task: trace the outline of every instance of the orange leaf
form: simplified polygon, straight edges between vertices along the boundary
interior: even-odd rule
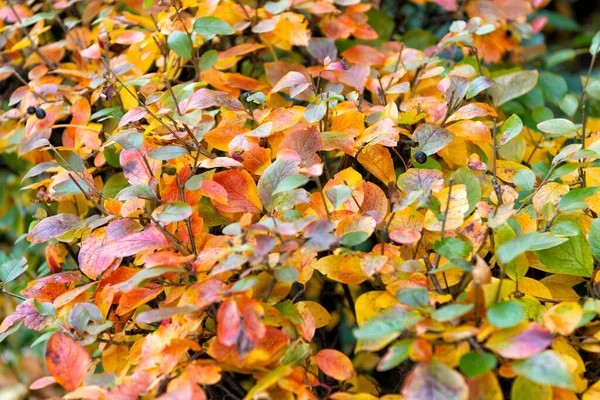
[[[337,380],[344,381],[351,379],[355,373],[352,363],[346,355],[336,350],[330,349],[322,349],[315,357],[315,361],[321,371],[327,375]]]
[[[58,383],[68,391],[72,391],[79,387],[83,382],[89,365],[91,361],[91,357],[80,344],[65,334],[57,331],[48,341],[46,352],[46,365],[48,370]]]

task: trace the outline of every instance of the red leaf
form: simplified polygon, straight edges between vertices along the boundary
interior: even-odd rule
[[[46,363],[48,370],[58,383],[68,391],[72,391],[79,387],[83,382],[91,359],[89,355],[82,346],[73,339],[60,332],[56,332],[48,341],[46,352]]]
[[[27,328],[39,331],[45,328],[51,319],[50,317],[40,314],[35,307],[32,299],[27,299],[18,305],[13,313],[5,318],[0,326],[0,334],[5,332],[16,323],[21,320]]]

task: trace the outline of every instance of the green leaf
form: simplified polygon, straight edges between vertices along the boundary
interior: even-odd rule
[[[385,355],[382,357],[377,365],[377,371],[387,371],[392,369],[396,367],[403,362],[408,359],[412,341],[411,339],[404,339],[389,347]]]
[[[123,173],[119,173],[112,176],[107,180],[105,184],[102,192],[109,198],[115,198],[121,190],[129,186],[129,181],[125,178]]]
[[[432,318],[437,321],[441,322],[445,322],[450,321],[463,315],[469,312],[473,309],[474,305],[472,304],[450,304],[436,310],[432,313]]]
[[[362,243],[368,239],[370,235],[368,233],[361,231],[355,231],[344,234],[340,240],[340,244],[347,247],[351,247],[356,246]]]
[[[391,334],[400,334],[403,330],[411,327],[420,321],[424,318],[421,313],[415,310],[410,310],[398,305],[383,310],[373,318],[368,320],[360,327],[353,330],[354,336],[360,340],[375,340]]]
[[[413,137],[413,141],[419,144],[418,145],[415,151],[422,151],[428,155],[434,154],[441,150],[451,143],[455,136],[453,132],[434,124],[427,123],[419,126],[415,131]]]
[[[213,67],[213,65],[217,62],[218,58],[218,52],[215,50],[211,49],[203,53],[198,60],[198,66],[201,72],[202,71],[206,71]]]
[[[396,295],[397,299],[403,304],[407,305],[414,308],[423,307],[427,307],[429,299],[429,295],[428,291],[424,288],[420,287],[410,287],[408,288],[403,288],[398,291]]]
[[[589,47],[590,54],[595,55],[597,55],[600,51],[600,31],[598,31],[594,36],[592,40],[590,48]]]
[[[569,239],[565,238],[558,238],[550,234],[545,233],[543,234],[536,231],[520,236],[501,245],[498,249],[496,254],[500,261],[505,264],[511,261],[520,255],[528,251],[542,250],[552,248],[564,243]]]
[[[348,186],[344,185],[336,185],[326,190],[325,193],[327,198],[334,206],[334,208],[337,208],[350,198],[352,194],[352,190]]]
[[[449,260],[457,259],[464,259],[468,257],[470,253],[471,249],[470,245],[464,242],[459,239],[452,237],[446,237],[441,241],[436,241],[434,245],[435,252]]]
[[[236,293],[243,292],[248,290],[255,286],[258,282],[258,278],[256,275],[252,275],[241,279],[237,280],[229,290],[229,292]]]
[[[495,304],[487,310],[487,320],[493,325],[499,328],[509,328],[515,326],[525,318],[525,314],[521,306],[517,303],[513,301],[504,301]]]
[[[156,160],[168,160],[177,158],[188,154],[188,151],[184,148],[177,146],[170,145],[170,146],[159,147],[148,154],[150,157]]]
[[[569,211],[573,210],[568,208],[575,203],[581,203],[586,199],[596,194],[600,188],[600,187],[589,187],[572,189],[564,195],[558,203],[557,208],[562,209],[565,211]]]
[[[511,100],[519,97],[529,92],[536,86],[538,79],[538,72],[536,71],[524,70],[502,75],[493,80],[498,84],[493,86],[491,90],[493,99],[497,107]]]
[[[552,233],[557,236],[564,236],[568,237],[575,236],[581,232],[579,225],[574,222],[570,221],[559,221],[561,222],[554,223],[551,228]]]
[[[116,196],[115,199],[120,201],[124,201],[136,198],[148,200],[157,200],[156,194],[151,188],[143,184],[139,184],[141,185],[137,185],[126,187],[119,192]]]
[[[463,355],[460,360],[459,367],[465,377],[470,379],[475,378],[495,369],[497,365],[497,359],[492,353],[478,353],[472,352]]]
[[[205,176],[200,175],[196,175],[191,177],[186,181],[184,185],[186,189],[191,191],[199,189],[203,185],[204,177]]]
[[[122,146],[125,150],[140,150],[142,146],[143,142],[143,134],[139,132],[133,130],[129,130],[129,131],[111,136],[110,139],[115,142]]]
[[[306,121],[310,123],[314,123],[320,121],[325,115],[327,109],[325,103],[313,103],[309,104],[304,113],[304,117]]]
[[[515,114],[512,114],[504,123],[502,126],[501,131],[499,144],[502,146],[518,136],[523,128],[523,124],[521,119]]]
[[[562,244],[541,250],[535,251],[535,255],[545,268],[543,269],[549,272],[578,276],[588,277],[592,276],[594,265],[591,248],[582,232],[578,235],[566,238],[560,238],[565,241]]]
[[[514,184],[526,190],[532,190],[535,185],[536,181],[536,177],[533,171],[529,169],[525,168],[517,171],[514,178]]]
[[[59,164],[61,166],[65,169],[69,171],[81,173],[85,172],[85,165],[83,160],[80,155],[72,151],[59,151],[56,160]]]
[[[195,21],[193,29],[199,35],[211,37],[215,35],[230,35],[235,33],[232,27],[226,22],[218,18],[210,16],[205,16],[207,17],[202,17]]]
[[[562,49],[551,53],[546,59],[546,65],[549,69],[553,67],[566,61],[572,60],[576,57],[578,53],[575,49],[569,48],[565,49]]]
[[[519,375],[524,377],[535,383],[574,390],[575,386],[572,374],[567,366],[558,354],[551,350],[548,350],[535,355],[528,359],[514,362],[511,369]]]
[[[167,41],[169,48],[182,58],[188,59],[192,58],[192,44],[189,37],[185,32],[177,31],[173,31],[168,37]]]
[[[290,191],[300,187],[304,185],[309,181],[308,177],[303,175],[297,174],[295,175],[291,175],[284,178],[280,181],[275,189],[272,194],[273,195]]]
[[[558,105],[560,101],[567,94],[568,88],[567,82],[563,76],[547,71],[542,71],[539,75],[539,80],[538,85],[541,89],[545,100],[551,104]]]
[[[54,317],[55,315],[55,309],[52,303],[50,302],[40,302],[35,298],[34,297],[33,303],[36,310],[41,314],[47,316]]]
[[[187,219],[191,216],[193,210],[189,204],[179,201],[175,201],[173,202],[167,203],[160,206],[155,209],[152,214],[153,218],[157,220],[158,222],[167,223],[175,222]]]
[[[23,257],[18,258],[12,258],[5,261],[0,265],[0,281],[6,283],[10,282],[14,280],[26,271],[28,267],[27,260]]]
[[[570,116],[574,114],[577,108],[578,104],[578,100],[576,96],[572,94],[567,94],[567,95],[563,97],[559,103],[560,108],[565,114]]]
[[[480,181],[479,180],[473,171],[472,171],[467,167],[462,167],[457,170],[453,175],[455,185],[456,184],[465,184],[467,192],[467,197],[469,204],[469,210],[467,211],[467,215],[470,215],[472,211],[476,208],[477,203],[481,200],[482,194]]]
[[[297,268],[293,267],[279,267],[274,270],[274,275],[277,280],[283,282],[291,283],[296,282],[299,276],[299,272]]]
[[[576,135],[578,127],[571,121],[566,119],[560,118],[545,121],[538,124],[537,127],[539,130],[548,134],[552,137],[571,137]]]
[[[594,219],[591,224],[591,226],[588,235],[589,245],[590,245],[593,256],[596,260],[600,261],[600,219]]]

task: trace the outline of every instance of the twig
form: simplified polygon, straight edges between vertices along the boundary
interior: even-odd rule
[[[28,299],[24,296],[5,290],[4,285],[2,285],[1,292],[23,301],[27,300]]]
[[[191,220],[191,215],[190,217],[186,218],[186,223],[192,249],[193,252],[196,257],[198,256],[195,242],[195,238],[193,234]],[[185,202],[185,198],[184,193],[183,186],[180,179],[178,175],[177,174],[176,178],[179,190],[180,197],[182,202]]]
[[[502,195],[502,190],[498,182],[497,171],[498,144],[497,139],[497,122],[495,118],[493,120],[493,128],[492,132],[493,146],[492,169],[493,175],[492,182],[494,190],[496,193],[498,204],[498,206],[501,206],[503,202]]]

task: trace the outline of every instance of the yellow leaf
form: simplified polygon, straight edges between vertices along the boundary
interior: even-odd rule
[[[449,188],[445,188],[438,193],[435,194],[440,203],[440,213],[446,214],[446,219],[445,228],[447,231],[456,229],[463,224],[465,215],[468,211],[469,205],[466,188],[467,187],[463,184],[452,185],[451,197],[448,205],[448,198]],[[442,223],[431,210],[427,210],[425,217],[424,225],[425,229],[438,232],[442,230]],[[446,207],[448,206],[447,214],[446,211]]]
[[[131,86],[122,87],[119,93],[123,106],[124,109],[128,111],[138,106],[138,102],[136,98],[130,93],[135,93],[136,90],[135,87],[130,85]]]
[[[539,213],[541,213],[543,208],[547,203],[551,203],[554,205],[558,204],[563,195],[569,192],[569,186],[555,182],[546,183],[542,188],[541,187],[538,191],[533,197],[532,201],[535,209]]]
[[[395,172],[392,158],[388,149],[381,145],[368,145],[360,151],[357,157],[358,160],[365,168],[386,185],[396,180]]]
[[[323,327],[327,325],[331,322],[332,318],[330,314],[323,306],[318,303],[311,301],[301,301],[297,303],[296,302],[295,306],[299,312],[305,311],[306,310],[310,312],[315,322],[315,328],[319,328]]]

